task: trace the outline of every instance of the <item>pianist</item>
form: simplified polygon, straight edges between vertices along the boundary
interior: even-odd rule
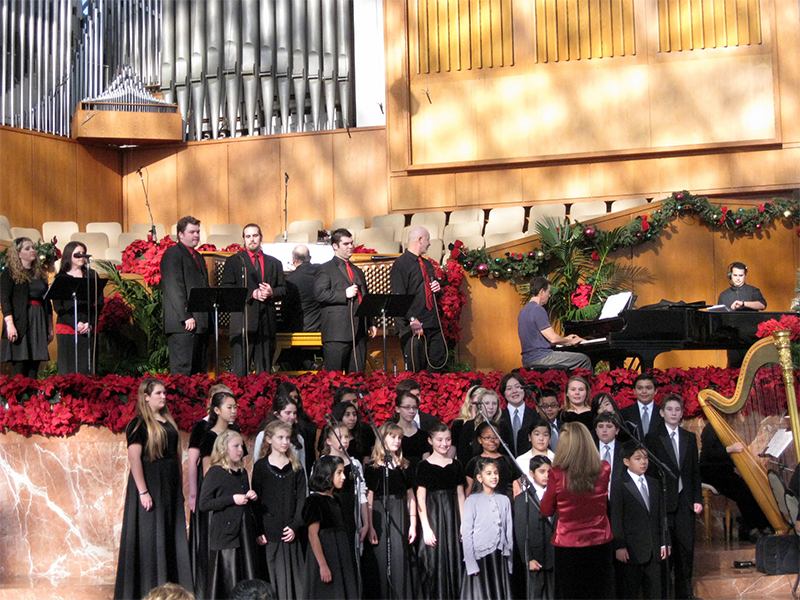
[[[538,277],[531,280],[530,289],[532,296],[529,302],[520,312],[518,318],[518,331],[522,352],[522,364],[527,369],[546,367],[568,369],[584,368],[591,370],[592,366],[589,357],[581,353],[554,351],[551,345],[558,344],[569,346],[577,345],[585,340],[574,334],[564,337],[557,334],[551,325],[545,307],[550,297],[551,287],[549,280],[545,277]]]
[[[760,311],[766,309],[767,303],[759,289],[746,283],[747,273],[747,267],[744,263],[736,261],[730,264],[728,268],[727,277],[730,283],[730,287],[720,293],[718,304],[723,304],[733,311],[742,310],[751,310]],[[736,368],[740,367],[747,351],[733,349],[727,351],[728,359],[728,368]]]

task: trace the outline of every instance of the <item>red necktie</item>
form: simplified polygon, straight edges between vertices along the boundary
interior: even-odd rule
[[[258,271],[260,275],[260,281],[264,281],[263,259],[260,253],[259,254],[251,253],[251,258],[254,265],[258,267]]]
[[[425,286],[426,306],[428,310],[433,310],[433,293],[431,289],[431,282],[422,257],[420,255],[418,258],[424,281]]]
[[[349,261],[345,261],[345,265],[350,279],[351,283],[355,283],[354,280],[354,274],[350,264]],[[357,290],[357,294],[359,302],[359,304],[362,300],[362,295],[359,287],[358,286]]]

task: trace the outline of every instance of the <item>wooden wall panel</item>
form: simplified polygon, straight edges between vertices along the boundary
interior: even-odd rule
[[[31,185],[32,169],[32,148],[33,136],[7,127],[0,127],[0,198],[2,202],[0,214],[8,217],[12,226],[31,227],[41,228],[41,223],[36,224],[38,217],[34,218],[33,198]]]
[[[85,230],[86,223],[96,221],[111,221],[122,222],[121,180],[121,169],[122,159],[120,153],[117,149],[77,145],[76,150],[77,194],[77,221],[81,230]]]
[[[250,140],[243,138],[227,144],[228,196],[227,208],[228,212],[226,222],[244,225],[250,222],[259,223],[265,241],[272,241],[276,234],[283,231],[282,202],[278,201],[282,198],[284,185],[283,174],[279,169],[280,143],[276,138],[261,137]]]
[[[48,136],[35,136],[32,141],[32,198],[34,205],[34,219],[38,218],[42,221],[76,221],[78,216],[77,203],[76,145],[63,140]]]

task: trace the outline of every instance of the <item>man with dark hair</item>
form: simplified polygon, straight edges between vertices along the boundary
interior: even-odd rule
[[[548,367],[570,369],[582,368],[591,369],[591,360],[584,353],[554,351],[551,346],[557,344],[568,346],[574,346],[585,340],[574,334],[565,337],[557,334],[551,325],[546,311],[544,307],[549,300],[551,287],[549,280],[544,277],[535,277],[530,284],[531,299],[520,312],[518,318],[518,331],[522,352],[522,364],[527,369],[542,367]]]
[[[311,263],[311,256],[307,246],[300,244],[295,247],[292,252],[292,262],[295,269],[286,275],[287,294],[286,299],[282,306],[282,312],[289,331],[296,332],[314,332],[320,330],[321,320],[321,309],[314,292],[314,283],[317,272],[318,266]]]
[[[247,287],[247,296],[244,311],[231,313],[230,320],[231,354],[233,372],[240,377],[247,376],[253,362],[256,373],[271,372],[272,359],[275,348],[277,321],[275,302],[284,298],[285,283],[282,265],[278,260],[265,254],[261,249],[262,235],[259,225],[251,223],[244,226],[243,235],[245,249],[229,257],[225,263],[221,281],[222,287]]]
[[[192,313],[188,311],[188,300],[191,289],[208,287],[208,274],[204,259],[195,249],[200,242],[200,221],[191,216],[185,216],[178,221],[177,228],[178,243],[165,251],[161,260],[161,266],[163,301],[163,327],[167,337],[170,365],[170,374],[190,375],[207,372],[208,332],[208,313]]]
[[[355,316],[362,299],[367,293],[366,279],[362,270],[350,262],[354,249],[353,236],[347,229],[337,229],[330,235],[335,257],[318,268],[314,286],[315,296],[321,307],[321,326],[324,366],[326,370],[352,372],[365,371],[367,335],[373,336],[377,333],[375,326],[365,318]]]
[[[417,225],[409,231],[405,252],[393,264],[390,277],[391,293],[396,294],[413,295],[414,299],[406,314],[397,320],[406,371],[418,372],[423,370],[440,373],[445,371],[448,357],[435,300],[435,296],[441,289],[431,261],[423,257],[430,247],[430,234],[426,228]]]

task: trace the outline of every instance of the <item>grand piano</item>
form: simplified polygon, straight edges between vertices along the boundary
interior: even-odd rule
[[[579,345],[559,348],[560,351],[571,351],[584,353],[590,357],[593,363],[605,360],[619,367],[625,359],[634,357],[639,359],[642,370],[652,369],[655,358],[661,353],[676,350],[747,349],[755,342],[758,325],[771,319],[779,320],[786,313],[749,311],[710,312],[691,305],[623,310],[618,317],[593,321],[565,321],[564,326],[565,335],[575,334],[590,341]]]

